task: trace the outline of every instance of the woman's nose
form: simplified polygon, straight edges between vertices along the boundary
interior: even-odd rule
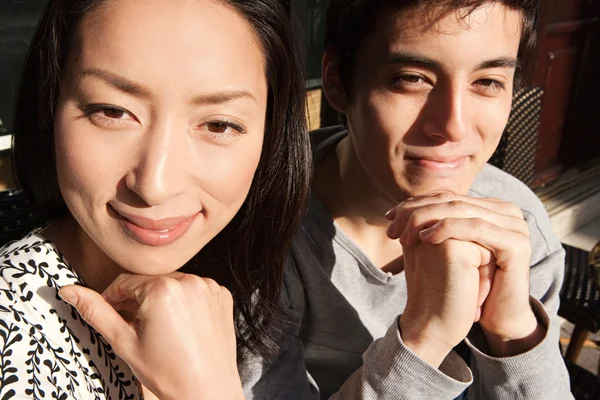
[[[188,159],[189,149],[186,139],[188,135],[183,130],[164,124],[146,133],[140,144],[138,154],[132,155],[136,160],[126,177],[125,181],[128,188],[134,192],[149,206],[156,206],[166,203],[169,199],[177,196],[185,190],[186,172],[186,165],[189,169],[191,164]]]

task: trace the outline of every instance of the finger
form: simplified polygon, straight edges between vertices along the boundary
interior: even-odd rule
[[[452,239],[476,243],[492,252],[496,260],[497,266],[504,269],[516,264],[529,266],[531,253],[531,246],[528,235],[518,232],[507,230],[493,224],[486,220],[478,218],[464,219],[460,219],[446,218],[438,222],[430,228],[422,232],[419,236],[422,241],[434,244],[440,243],[448,239]]]
[[[496,267],[495,260],[479,268],[479,282],[478,303],[478,309],[482,307],[490,292],[495,273]]]
[[[105,299],[103,296],[91,289],[76,285],[63,286],[59,291],[59,296],[65,301],[73,306],[85,321],[95,329],[105,338],[118,354],[125,358],[127,353],[131,347],[132,340],[135,336],[135,333],[131,327]]]
[[[444,204],[456,201],[463,201],[467,203],[476,204],[479,200],[466,196],[462,196],[449,192],[438,192],[408,199],[398,205],[392,214],[394,215],[394,219],[387,232],[388,236],[393,239],[399,238],[405,230],[406,225],[413,212],[421,208],[437,204]],[[495,203],[490,202],[489,207],[491,209],[495,207]]]
[[[143,303],[150,299],[152,304],[156,303],[152,300],[161,300],[170,301],[176,298],[172,294],[181,292],[182,286],[180,280],[184,274],[178,275],[167,274],[158,276],[142,275],[123,273],[116,278],[102,294],[108,303],[116,305],[133,301],[141,307]]]
[[[512,203],[494,198],[484,197],[475,197],[467,195],[462,195],[447,191],[441,191],[407,199],[403,202],[416,205],[417,206],[429,204],[449,202],[455,200],[460,200],[484,207],[492,209],[498,212],[505,213],[516,216],[522,215],[522,212],[519,207]]]
[[[412,246],[418,242],[420,232],[432,226],[439,221],[445,218],[465,219],[478,218],[486,220],[504,229],[520,232],[528,235],[528,225],[523,219],[510,215],[499,213],[493,210],[460,200],[454,200],[450,202],[425,205],[413,211],[408,217],[404,225],[404,229],[401,233],[400,238],[401,243],[406,246]]]
[[[394,206],[394,207],[387,211],[385,215],[386,219],[393,221],[396,215],[398,208],[398,206]]]
[[[435,204],[442,204],[456,201],[473,205],[501,214],[514,217],[520,219],[524,218],[521,209],[514,204],[491,198],[477,198],[469,196],[455,194],[450,192],[436,192],[436,193],[408,199],[401,203],[396,209],[394,213],[394,223],[395,227],[394,232],[390,232],[395,239],[402,233],[407,220],[414,211],[422,207]]]

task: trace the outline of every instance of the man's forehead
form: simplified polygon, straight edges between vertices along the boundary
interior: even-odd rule
[[[422,61],[454,58],[462,56],[468,57],[473,66],[492,61],[508,67],[515,66],[521,33],[521,13],[500,5],[489,5],[473,10],[468,14],[463,10],[454,10],[443,15],[429,10],[411,9],[383,15],[378,25],[364,43],[381,62],[411,61],[411,58],[418,62]],[[502,60],[501,64],[495,60]]]
[[[506,33],[520,36],[522,25],[522,13],[497,2],[488,2],[476,8],[460,8],[456,9],[445,7],[432,7],[418,6],[400,9],[382,9],[375,26],[375,30],[383,29],[390,42],[398,39],[407,40],[413,40],[428,36],[450,36],[459,34],[465,31],[480,31],[495,25],[501,25],[512,31]]]

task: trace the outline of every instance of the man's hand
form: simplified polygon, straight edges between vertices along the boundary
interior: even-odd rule
[[[490,252],[478,245],[468,242],[449,239],[439,244],[432,244],[421,242],[409,247],[404,247],[404,264],[408,295],[407,305],[400,319],[400,329],[403,342],[421,358],[437,368],[454,346],[465,338],[474,322],[479,318],[483,301],[489,289],[494,267]]]
[[[492,253],[495,267],[492,284],[483,304],[481,315],[479,322],[485,334],[493,354],[499,356],[505,356],[534,346],[541,339],[537,320],[529,305],[529,274],[531,251],[528,226],[520,209],[513,204],[493,199],[481,199],[443,192],[409,199],[401,204],[387,216],[393,220],[388,233],[391,238],[399,238],[404,247],[409,248],[420,242],[438,245],[450,240],[474,243]],[[527,340],[526,347],[519,340]]]
[[[102,295],[90,289],[74,285],[63,287],[59,292],[60,296],[76,308],[83,318],[92,326],[110,343],[114,350],[130,367],[141,384],[161,399],[243,399],[243,394],[236,362],[236,343],[233,319],[233,301],[230,292],[212,280],[177,272],[162,276],[149,276],[122,274],[108,287]]]

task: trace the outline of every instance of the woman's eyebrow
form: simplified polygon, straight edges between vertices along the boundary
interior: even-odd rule
[[[80,77],[89,76],[94,76],[101,79],[110,85],[121,91],[138,97],[147,98],[151,98],[151,92],[139,84],[117,74],[103,69],[95,68],[85,68],[77,73]],[[256,97],[251,92],[244,90],[224,90],[222,91],[199,95],[192,98],[189,103],[201,105],[216,105],[228,102],[242,98],[247,98],[257,103]]]
[[[103,69],[95,68],[86,68],[76,73],[81,78],[88,76],[98,77],[110,85],[123,92],[139,97],[149,98],[151,95],[150,91],[141,85],[121,76],[117,74]]]
[[[212,105],[225,103],[239,99],[246,98],[252,100],[256,103],[257,99],[251,92],[243,90],[225,90],[216,92],[195,96],[191,101],[192,104],[204,105],[208,104]]]

